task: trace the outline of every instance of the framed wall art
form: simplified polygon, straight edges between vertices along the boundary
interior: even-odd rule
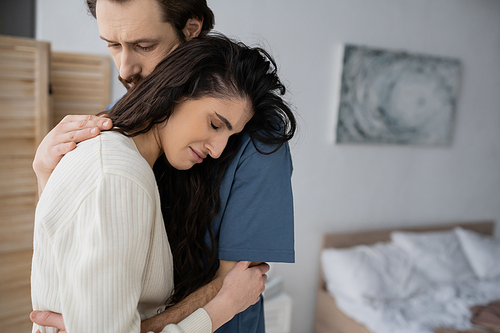
[[[337,143],[411,144],[422,145],[450,145],[460,82],[460,62],[456,59],[393,51],[346,44],[344,48],[336,138]]]

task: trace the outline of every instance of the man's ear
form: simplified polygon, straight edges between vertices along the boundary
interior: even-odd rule
[[[183,30],[182,30],[185,36],[186,40],[189,40],[194,38],[198,36],[201,32],[203,23],[202,20],[195,18],[192,18],[188,19],[185,26]]]

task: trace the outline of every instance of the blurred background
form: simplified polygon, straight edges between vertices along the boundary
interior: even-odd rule
[[[298,134],[291,144],[294,167],[293,182],[295,209],[295,236],[296,264],[273,264],[270,275],[283,278],[283,289],[293,301],[290,332],[301,333],[312,332],[318,271],[320,240],[323,233],[434,224],[486,219],[500,221],[500,1],[496,0],[272,0],[207,0],[216,17],[215,29],[252,45],[260,45],[269,50],[279,64],[279,71],[288,88],[287,98],[293,106],[299,119]],[[342,48],[344,43],[437,56],[457,58],[461,63],[461,80],[450,146],[336,144],[335,139],[339,94],[339,78],[342,68]],[[0,34],[29,37],[49,43],[52,52],[108,56],[106,45],[99,37],[96,21],[87,11],[83,0],[2,0],[0,7]],[[111,64],[108,76],[112,88],[102,103],[115,100],[125,92],[118,80],[115,67]],[[0,247],[1,275],[6,274],[4,254],[17,250],[12,245]],[[9,229],[3,223],[1,242],[8,242]],[[0,302],[10,309],[18,303],[5,299],[5,292]],[[13,281],[0,278],[2,291]],[[3,134],[1,147],[6,150],[9,138]],[[3,189],[0,198],[6,206],[8,198]],[[34,182],[33,175],[27,175],[30,182]],[[5,332],[0,321],[0,332]]]

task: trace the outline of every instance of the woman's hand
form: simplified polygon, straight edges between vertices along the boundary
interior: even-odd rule
[[[225,277],[221,289],[215,298],[207,304],[204,308],[210,316],[212,320],[212,331],[214,331],[222,325],[233,318],[236,314],[245,310],[250,306],[258,302],[260,298],[260,294],[264,291],[267,278],[266,274],[269,269],[269,264],[263,263],[257,266],[249,267],[251,262],[247,261],[243,261],[236,264],[228,273]]]
[[[45,185],[54,169],[64,155],[75,148],[77,143],[89,139],[98,135],[101,130],[109,130],[112,126],[112,122],[104,116],[99,117],[90,115],[68,115],[51,130],[43,139],[38,148],[33,162],[33,166],[38,182],[38,189],[40,196]]]

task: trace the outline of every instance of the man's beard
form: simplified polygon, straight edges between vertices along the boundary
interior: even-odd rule
[[[119,74],[118,78],[119,80],[127,90],[127,91],[129,90],[142,79],[142,76],[140,75],[135,75],[130,78],[127,80],[123,79]],[[130,84],[134,84],[133,85],[131,88]]]

